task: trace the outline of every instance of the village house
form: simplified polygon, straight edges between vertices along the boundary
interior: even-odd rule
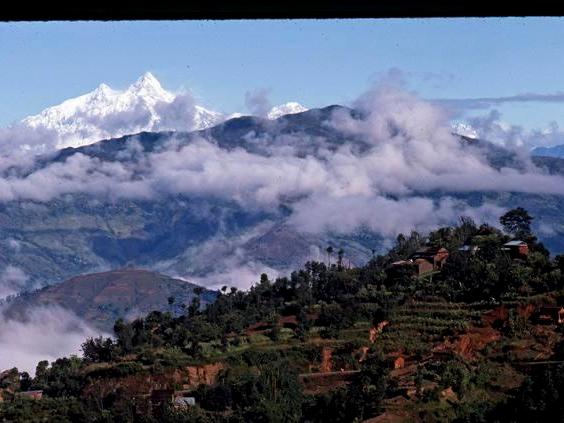
[[[195,397],[190,397],[178,396],[174,398],[174,400],[173,404],[174,408],[180,409],[187,408],[191,406],[195,406],[196,402]]]
[[[560,324],[564,323],[564,307],[560,306],[540,306],[534,314],[534,319],[537,323]]]
[[[177,409],[187,408],[196,405],[196,399],[192,396],[187,396],[193,391],[188,390],[158,389],[153,389],[150,394],[150,401],[151,411],[153,416],[160,416],[166,406],[172,406]]]
[[[527,256],[529,252],[529,248],[527,243],[521,240],[514,240],[503,244],[502,250],[508,252],[512,259],[521,259]]]
[[[434,267],[432,262],[425,258],[417,258],[412,260],[416,267],[416,274],[418,275],[422,275],[433,271]]]
[[[391,365],[392,369],[401,369],[405,367],[405,358],[404,356],[400,354],[401,355],[392,355],[391,358]]]
[[[397,261],[391,264],[390,269],[392,273],[396,272],[399,268],[407,268],[414,272],[418,276],[441,269],[449,256],[448,250],[442,247],[425,247],[419,249],[411,256],[409,260],[403,260]]]
[[[402,269],[408,269],[409,272],[416,272],[416,267],[415,263],[411,260],[400,260],[390,264],[389,268],[387,270],[390,274],[392,276],[398,276],[401,272]]]
[[[395,359],[393,363],[393,368],[396,369],[404,368],[405,364],[405,359],[401,356]]]
[[[424,247],[417,250],[410,258],[417,263],[419,261],[424,260],[432,266],[426,266],[425,269],[436,270],[442,268],[448,257],[449,253],[447,249],[443,247]]]
[[[32,390],[34,391],[29,391],[19,392],[18,395],[19,397],[31,399],[38,400],[42,399],[43,391],[41,390]]]

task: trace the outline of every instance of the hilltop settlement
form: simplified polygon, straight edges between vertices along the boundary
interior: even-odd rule
[[[500,217],[501,230],[462,216],[456,226],[442,227],[426,235],[415,232],[399,235],[387,255],[375,255],[364,267],[348,267],[347,251],[339,245],[328,245],[326,262],[308,262],[289,276],[271,280],[265,273],[248,292],[225,286],[203,305],[203,290],[194,290],[190,303],[178,305],[181,312],[154,311],[130,321],[119,318],[113,325],[113,337],[84,339],[83,355],[38,362],[34,377],[15,368],[0,372],[0,417],[3,421],[124,422],[464,422],[563,421],[564,407],[560,399],[564,390],[564,256],[553,257],[531,231],[532,216],[522,208],[514,208]],[[172,306],[179,300],[171,295],[167,305]]]

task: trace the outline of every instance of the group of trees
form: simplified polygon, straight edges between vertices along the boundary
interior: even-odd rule
[[[446,299],[471,302],[496,298],[506,294],[526,295],[554,290],[564,285],[564,260],[560,255],[551,260],[549,252],[531,231],[532,217],[523,208],[516,208],[501,216],[500,221],[503,231],[487,224],[478,225],[469,217],[462,217],[458,225],[440,228],[426,236],[414,231],[407,236],[401,234],[397,237],[396,244],[387,254],[378,256],[367,265],[375,273],[371,276],[380,275],[380,282],[388,288],[396,292],[414,293],[420,291],[442,296]],[[407,259],[419,248],[426,245],[446,248],[449,252],[449,256],[439,275],[433,275],[433,283],[420,284],[410,270],[396,271],[393,277],[386,277],[381,274],[392,262]],[[526,242],[529,247],[529,254],[518,261],[503,249],[503,244],[513,239],[518,239]],[[469,246],[467,250],[459,250],[464,246]]]

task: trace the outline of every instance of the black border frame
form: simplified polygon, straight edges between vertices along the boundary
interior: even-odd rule
[[[110,2],[106,0],[65,4],[52,2],[43,2],[36,4],[25,2],[13,2],[0,7],[0,21],[96,20],[102,21],[113,20],[180,20],[211,19],[215,20],[230,19],[288,19],[309,18],[324,19],[347,18],[414,18],[469,17],[526,16],[557,16],[564,15],[564,3],[560,6],[554,2],[539,0],[532,2],[501,2],[478,0],[471,1],[463,0],[436,0],[432,1],[414,0],[328,0],[321,2],[313,2],[290,0],[275,1],[271,0],[254,1],[244,0],[202,0],[178,2],[167,1],[151,2]]]

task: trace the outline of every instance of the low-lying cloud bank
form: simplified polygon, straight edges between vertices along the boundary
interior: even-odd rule
[[[168,195],[205,196],[233,200],[248,208],[273,209],[282,201],[288,202],[296,215],[290,220],[304,227],[303,222],[310,222],[309,229],[332,225],[337,214],[347,215],[346,223],[339,226],[348,230],[365,223],[381,234],[389,235],[401,227],[417,224],[420,214],[409,213],[416,207],[429,211],[426,217],[439,216],[434,223],[445,222],[461,210],[468,214],[481,214],[494,206],[483,206],[473,211],[457,202],[444,200],[438,203],[429,199],[430,193],[439,191],[444,194],[476,191],[537,193],[564,195],[564,180],[562,176],[549,175],[534,167],[526,155],[522,157],[524,165],[521,169],[492,167],[478,149],[467,149],[451,132],[447,111],[397,87],[380,86],[361,97],[354,106],[365,114],[363,119],[354,118],[344,111],[335,113],[328,124],[343,134],[341,143],[333,152],[324,147],[305,156],[296,155],[295,140],[284,146],[287,135],[278,137],[273,128],[273,141],[265,147],[267,154],[255,154],[242,147],[227,150],[220,147],[211,139],[196,139],[187,144],[173,138],[165,148],[151,154],[144,154],[134,139],[130,141],[130,148],[121,156],[129,154],[136,159],[108,162],[81,154],[75,154],[63,162],[56,162],[23,177],[7,175],[0,179],[0,201],[25,200],[48,201],[66,194],[84,193],[113,199],[156,199]],[[385,217],[377,220],[365,215],[364,210],[374,210],[380,215],[392,214],[403,217],[401,226]],[[250,134],[244,139],[250,145],[265,141]],[[370,147],[359,152],[357,144],[359,137]],[[307,142],[315,142],[309,135],[303,134]],[[292,139],[301,136],[293,133]],[[329,207],[333,213],[324,212]]]
[[[485,204],[478,207],[470,207],[465,202],[448,197],[436,202],[429,198],[421,197],[412,197],[396,200],[379,196],[374,197],[356,196],[350,196],[335,198],[323,196],[313,196],[297,204],[289,221],[297,227],[299,231],[318,233],[331,231],[338,234],[351,233],[360,226],[366,228],[387,238],[393,238],[400,233],[408,233],[412,230],[417,230],[424,233],[436,227],[450,224],[455,221],[461,216],[469,216],[479,222],[495,223],[505,209],[492,204]]]
[[[222,289],[225,285],[229,288],[234,287],[240,289],[247,289],[260,281],[260,275],[264,273],[267,274],[270,280],[274,280],[278,277],[286,275],[287,273],[272,268],[259,262],[248,262],[246,263],[241,263],[234,267],[230,266],[216,272],[210,273],[205,276],[192,276],[188,275],[183,277],[193,283],[215,290]]]
[[[8,319],[0,312],[0,364],[0,371],[12,367],[16,367],[21,371],[26,371],[33,375],[38,362],[42,360],[53,361],[63,356],[69,356],[73,354],[81,355],[81,344],[89,337],[99,336],[98,332],[91,328],[75,315],[59,307],[51,306],[30,310],[25,321]]]
[[[7,265],[0,273],[0,301],[10,296],[15,295],[19,293],[23,290],[27,288],[28,276],[21,269],[17,267],[12,265]]]
[[[467,119],[468,124],[478,138],[485,139],[500,145],[521,149],[528,152],[532,147],[539,147],[560,145],[564,143],[564,132],[556,122],[551,122],[545,129],[526,129],[519,125],[509,124],[502,119],[502,114],[496,109],[492,109],[486,115],[471,117]]]

